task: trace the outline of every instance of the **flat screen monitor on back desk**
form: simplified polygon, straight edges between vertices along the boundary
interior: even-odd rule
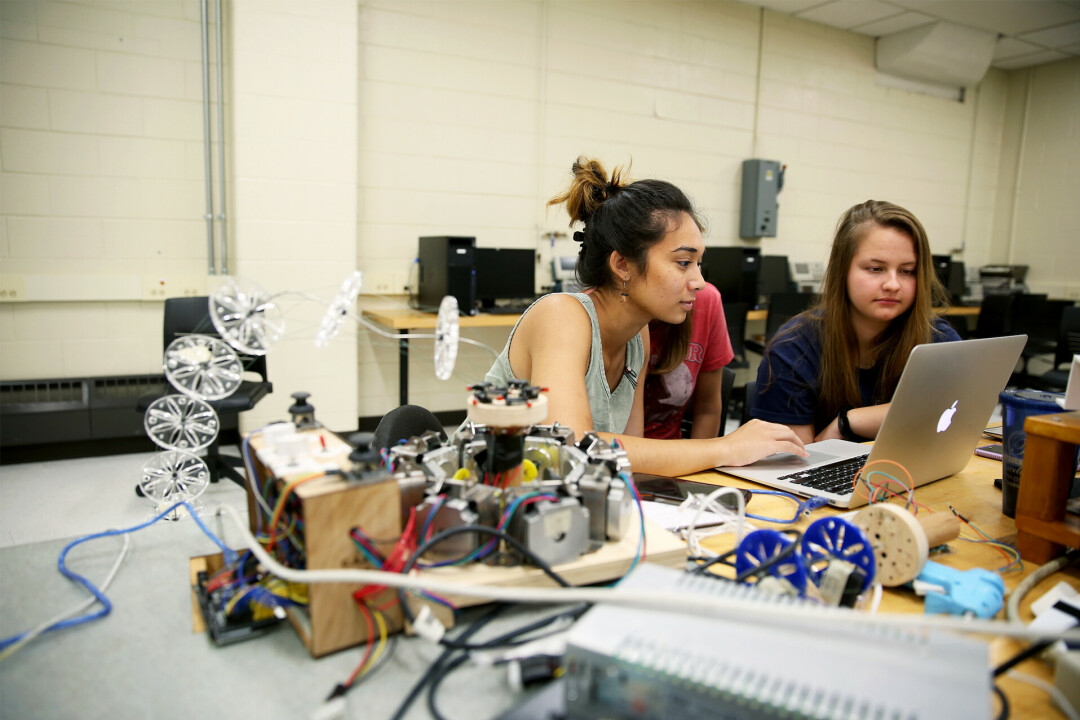
[[[759,306],[768,306],[770,296],[780,293],[795,292],[796,288],[791,279],[789,263],[787,256],[778,255],[774,256],[760,256],[760,270],[758,287],[759,299]]]
[[[476,274],[477,298],[482,312],[499,312],[518,313],[531,302],[535,295],[535,277],[536,253],[533,249],[476,248],[474,257]]]

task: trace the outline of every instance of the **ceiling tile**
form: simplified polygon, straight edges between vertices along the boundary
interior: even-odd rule
[[[917,12],[903,12],[897,15],[850,28],[852,31],[862,34],[877,37],[894,33],[934,22],[935,18]]]
[[[1054,48],[1080,43],[1080,21],[1050,29],[1042,30],[1018,35],[1019,39],[1039,45],[1043,47]]]
[[[1075,44],[1077,45],[1073,45],[1056,48],[1059,51],[1067,53],[1073,55],[1080,55],[1080,44]]]
[[[893,4],[973,28],[987,30],[1008,35],[1013,35],[1045,29],[1080,20],[1080,7],[1056,0],[890,0]]]
[[[751,4],[761,6],[786,14],[794,14],[810,8],[830,2],[832,0],[740,0]]]
[[[996,68],[1009,70],[1052,62],[1070,57],[1065,53],[1053,50],[1042,51],[1042,52],[1019,56],[1012,58],[1001,60],[996,60],[992,62],[992,66]]]
[[[856,26],[883,19],[899,14],[897,7],[873,0],[837,0],[795,14],[800,18],[844,29],[849,29]]]
[[[994,61],[1043,51],[1045,48],[1018,40],[1013,38],[1003,37],[998,40],[993,57]]]

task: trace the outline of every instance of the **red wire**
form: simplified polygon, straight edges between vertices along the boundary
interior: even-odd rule
[[[234,571],[227,569],[216,576],[208,582],[205,590],[208,594],[213,591],[231,582],[234,578]]]
[[[401,535],[383,564],[382,570],[389,572],[400,572],[404,567],[405,563],[415,550],[417,545],[416,536],[416,509],[412,506],[407,524]],[[353,593],[353,598],[359,602],[382,592],[388,586],[373,584],[362,586]]]
[[[360,662],[346,682],[346,687],[350,687],[354,682],[368,661],[373,650],[375,641],[374,635],[375,631],[374,624],[370,611],[367,607],[365,602],[358,600],[357,604],[364,618],[367,629],[367,638],[368,642]]]

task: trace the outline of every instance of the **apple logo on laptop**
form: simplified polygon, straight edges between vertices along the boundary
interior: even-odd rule
[[[940,417],[937,424],[937,432],[941,433],[948,429],[951,424],[953,417],[957,411],[957,405],[958,401],[954,401],[951,407],[945,410]]]

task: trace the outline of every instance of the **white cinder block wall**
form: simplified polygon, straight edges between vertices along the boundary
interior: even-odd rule
[[[0,374],[5,380],[155,372],[161,368],[161,303],[147,301],[164,283],[179,294],[206,276],[206,241],[203,229],[203,191],[199,13],[197,1],[126,3],[80,2],[0,2],[0,195],[0,259],[3,274],[0,303]]]
[[[595,155],[610,165],[633,161],[632,176],[669,178],[689,193],[709,220],[708,245],[737,244],[740,162],[749,156],[780,160],[788,166],[776,237],[759,241],[764,253],[824,260],[836,219],[848,206],[873,196],[905,204],[924,220],[935,252],[959,251],[965,263],[1028,262],[1031,288],[1061,296],[1080,295],[1076,242],[1080,99],[1080,60],[1006,73],[992,70],[962,103],[877,85],[872,39],[728,1],[565,2],[549,0],[327,0],[309,3],[226,0],[226,55],[232,270],[274,290],[298,288],[329,296],[352,267],[365,270],[367,292],[396,294],[409,282],[419,235],[473,235],[482,247],[536,247],[543,261],[576,248],[546,234],[567,231],[565,214],[543,206],[563,185],[577,154]],[[0,302],[0,377],[14,378],[155,371],[160,350],[160,303],[139,300],[159,276],[176,288],[205,278],[197,2],[6,2],[1,2],[0,160],[3,172],[0,243],[5,290],[22,289],[18,302]],[[270,355],[270,371],[277,390],[253,422],[283,416],[292,390],[310,390],[324,422],[348,430],[358,415],[380,415],[397,404],[397,345],[362,329],[319,354],[310,344],[320,319],[312,304],[289,308],[290,336]],[[431,341],[413,342],[410,400],[437,410],[461,409],[464,383],[477,380],[491,361],[485,352],[463,345],[455,379],[439,383],[431,371]],[[501,348],[507,332],[467,330],[465,334]],[[22,302],[28,292],[47,302]]]
[[[234,195],[231,210],[235,235],[235,276],[255,280],[269,292],[300,291],[331,300],[343,280],[358,266],[355,221],[357,214],[357,10],[353,0],[321,0],[313,3],[255,0],[238,0],[229,4],[228,26],[232,51],[232,111],[231,154]],[[286,323],[286,335],[272,348],[266,363],[276,391],[244,417],[248,428],[286,417],[292,391],[308,391],[318,419],[332,429],[355,429],[357,415],[356,330],[347,322],[327,348],[317,349],[313,343],[327,307],[295,295],[278,297]]]

